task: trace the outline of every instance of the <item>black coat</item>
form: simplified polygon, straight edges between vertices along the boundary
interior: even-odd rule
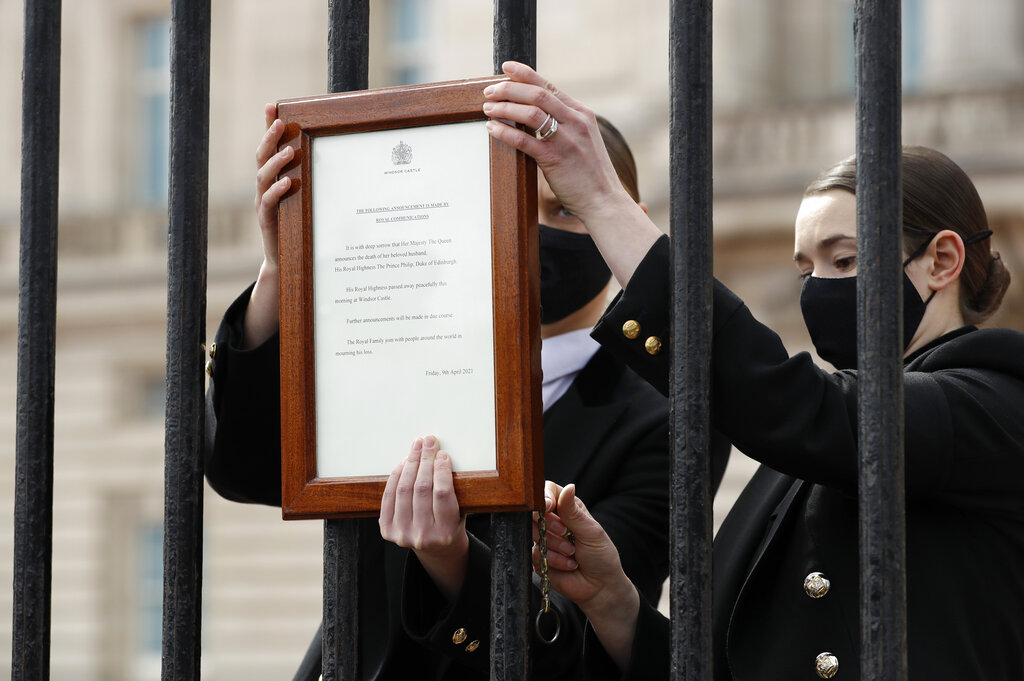
[[[856,371],[824,372],[804,352],[789,358],[776,334],[757,322],[737,297],[716,281],[713,301],[712,422],[741,449],[762,464],[719,530],[714,543],[713,596],[715,679],[722,680],[787,681],[816,678],[815,657],[829,651],[839,659],[838,679],[859,679],[859,598],[856,411]],[[1005,329],[978,330],[968,326],[935,340],[906,359],[904,377],[907,526],[908,661],[911,680],[1010,681],[1024,676],[1024,335]],[[652,248],[625,291],[595,329],[594,336],[662,390],[667,388],[668,353],[652,356],[642,348],[649,334],[668,340],[668,243],[664,238]],[[668,679],[669,661],[668,622],[653,610],[642,608],[627,679]],[[587,638],[587,662],[592,678],[618,678],[593,636]],[[821,572],[832,582],[829,592],[817,600],[804,593],[803,582],[811,572]],[[646,331],[631,341],[620,330],[625,321],[636,320]]]
[[[626,571],[649,601],[656,604],[668,570],[668,407],[666,399],[604,350],[597,353],[580,373],[569,389],[544,415],[545,477],[563,484],[572,482],[620,549]],[[489,515],[475,515],[466,521],[472,541],[466,580],[457,602],[448,607],[410,551],[381,540],[375,518],[360,520],[362,541],[359,571],[362,600],[360,630],[362,679],[488,679],[490,604]],[[279,355],[276,337],[252,351],[239,350],[242,320],[249,292],[232,303],[218,331],[212,382],[208,397],[206,478],[220,495],[238,501],[280,505]],[[561,634],[555,646],[532,641],[534,665],[549,679],[579,678],[584,619],[574,606],[555,594],[553,602],[561,617]],[[303,679],[319,675],[319,633],[304,661]],[[715,467],[717,481],[724,470],[728,443],[720,441]],[[454,645],[453,632],[464,628],[466,640]],[[536,587],[531,612],[539,606]]]

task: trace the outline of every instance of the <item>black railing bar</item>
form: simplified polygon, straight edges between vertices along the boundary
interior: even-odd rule
[[[346,681],[358,679],[359,665],[359,609],[362,599],[359,589],[358,573],[360,537],[360,520],[325,520],[323,549],[324,561],[323,620],[322,631],[322,669],[324,681],[335,679]]]
[[[857,118],[858,324],[858,386],[861,610],[861,678],[867,681],[897,681],[907,678],[906,642],[905,519],[903,435],[901,222],[902,218],[901,149],[901,21],[899,0],[859,0],[856,9]]]
[[[532,539],[531,514],[518,512],[491,514],[492,545],[491,572],[492,623],[490,635],[491,665],[490,678],[494,681],[526,681],[530,672],[529,658],[530,638],[528,625],[532,568],[530,558]],[[536,67],[536,0],[495,0],[493,20],[493,52],[494,72],[500,75],[502,62],[514,60]]]
[[[518,61],[536,68],[536,0],[495,0],[493,22],[493,48],[494,74],[501,74],[501,64],[506,61]]]
[[[369,0],[328,0],[329,21],[328,26],[328,87],[330,92],[341,92],[368,89],[369,43]]]
[[[323,681],[357,681],[359,672],[359,613],[361,597],[358,576],[360,541],[360,520],[325,520],[324,525],[324,549],[322,651]],[[328,0],[328,91],[335,92],[366,89],[368,85],[369,43],[369,0]]]
[[[44,681],[49,678],[50,664],[54,404],[60,94],[61,0],[26,0],[24,18],[21,185],[16,453],[14,516],[15,531],[14,545],[12,676],[13,681]]]
[[[670,31],[670,158],[672,258],[671,405],[672,446],[670,513],[671,589],[671,673],[674,680],[710,681],[712,677],[711,632],[711,547],[712,527],[709,455],[710,431],[709,380],[710,366],[712,286],[712,169],[711,136],[712,129],[711,4],[708,0],[676,0],[671,4]]]
[[[529,617],[531,578],[530,548],[532,544],[531,514],[518,512],[492,514],[491,521],[492,536],[491,581],[491,630],[490,634],[491,660],[490,678],[494,681],[526,681],[530,676],[529,652],[530,648]]]
[[[203,487],[202,449],[205,406],[203,342],[205,338],[209,148],[210,45],[211,3],[203,0],[173,0],[171,10],[170,148],[168,218],[167,377],[165,443],[164,565],[162,680],[166,681],[200,680]]]

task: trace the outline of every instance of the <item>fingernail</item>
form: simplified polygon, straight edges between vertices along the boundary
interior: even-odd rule
[[[489,114],[495,108],[495,104],[492,102],[485,102],[482,107],[482,109],[485,114]]]
[[[578,567],[578,563],[573,559],[570,558],[567,563],[567,565],[570,570],[574,570]]]
[[[442,462],[447,460],[448,456],[446,452],[442,450],[443,451],[439,451],[436,457],[437,460]]]
[[[545,496],[545,511],[549,511],[552,510],[553,506],[553,500],[549,497]]]
[[[496,88],[492,85],[484,89],[483,93],[485,96],[489,96],[493,94],[495,89]]]
[[[436,439],[432,436],[428,436],[423,439],[423,445],[428,448],[433,448],[436,444]]]

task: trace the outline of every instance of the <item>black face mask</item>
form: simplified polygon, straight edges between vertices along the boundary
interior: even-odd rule
[[[557,322],[583,307],[597,296],[608,283],[611,273],[590,234],[571,232],[553,228],[542,224],[538,226],[541,273],[541,321],[545,324]]]
[[[827,278],[810,276],[805,278],[800,297],[800,304],[806,326],[818,355],[838,369],[854,369],[857,365],[857,297],[856,293],[857,277]],[[926,307],[936,292],[932,292],[927,300],[922,300],[913,283],[904,271],[903,276],[903,350],[908,347],[924,315]],[[930,241],[920,247],[903,262],[904,268],[924,251]]]

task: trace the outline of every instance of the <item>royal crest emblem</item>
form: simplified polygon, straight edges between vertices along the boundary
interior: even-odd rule
[[[401,141],[393,148],[391,157],[393,165],[403,165],[410,164],[412,160],[412,150],[411,146]]]

